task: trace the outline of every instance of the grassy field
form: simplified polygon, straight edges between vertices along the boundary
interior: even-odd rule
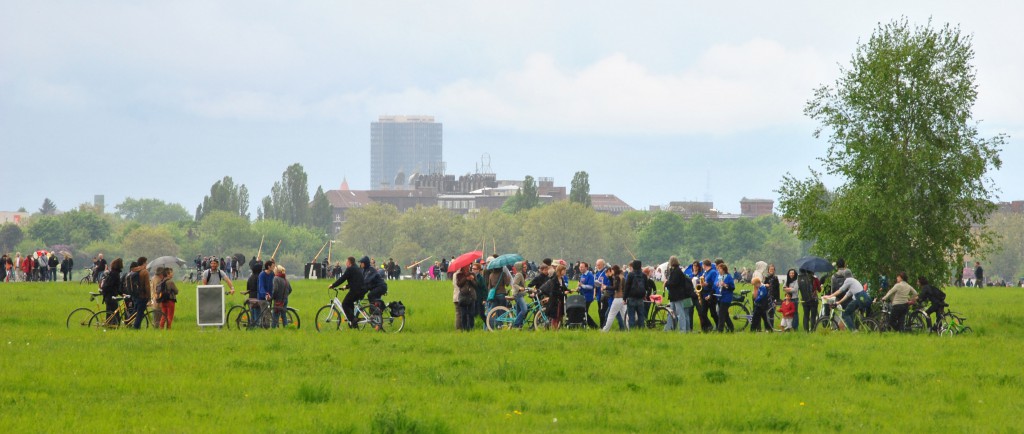
[[[1023,432],[1024,384],[1024,317],[1020,313],[1022,289],[947,289],[950,303],[967,317],[976,334],[951,338],[847,333],[826,336],[797,334],[683,335],[649,331],[601,334],[594,331],[454,333],[450,283],[442,282],[393,282],[388,300],[402,300],[408,308],[406,331],[389,335],[361,332],[317,333],[312,324],[316,309],[327,302],[326,282],[298,281],[290,303],[302,314],[302,329],[246,331],[201,329],[195,326],[194,286],[182,285],[174,331],[153,331],[66,329],[65,318],[72,309],[88,305],[88,287],[76,283],[0,284],[0,422],[7,432],[504,432],[607,432],[788,431]]]

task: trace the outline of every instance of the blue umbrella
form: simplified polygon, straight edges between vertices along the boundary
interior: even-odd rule
[[[496,269],[507,266],[512,265],[523,260],[522,256],[518,254],[505,254],[493,259],[489,262],[486,268],[490,270],[491,269]]]
[[[827,260],[823,258],[815,256],[807,256],[799,259],[795,262],[798,270],[805,270],[813,272],[828,272],[833,270],[832,264]]]

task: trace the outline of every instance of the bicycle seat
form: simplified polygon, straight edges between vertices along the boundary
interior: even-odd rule
[[[663,300],[663,296],[661,295],[651,295],[650,297],[650,301],[654,303],[660,304]]]
[[[742,290],[741,289],[740,294],[741,297],[751,293],[753,291],[749,290]]]

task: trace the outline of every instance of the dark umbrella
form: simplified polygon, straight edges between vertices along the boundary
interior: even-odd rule
[[[504,254],[488,262],[487,268],[488,270],[495,269],[512,265],[523,260],[522,256],[518,254]]]
[[[468,265],[474,261],[481,258],[483,256],[483,252],[479,250],[468,252],[463,254],[450,262],[448,270],[452,272],[456,271]]]
[[[246,258],[243,254],[239,253],[235,253],[235,254],[231,256],[234,258],[235,264],[245,264],[246,262]]]
[[[805,270],[813,272],[828,272],[834,269],[831,263],[827,260],[823,258],[815,256],[807,256],[799,259],[795,262],[797,270]]]
[[[163,256],[148,262],[147,266],[147,270],[153,270],[159,267],[172,268],[176,266],[179,267],[183,266],[187,263],[182,259],[178,258],[174,256]]]

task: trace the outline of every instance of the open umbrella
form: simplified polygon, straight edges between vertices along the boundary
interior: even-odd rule
[[[235,264],[239,264],[239,265],[247,263],[246,262],[246,258],[243,254],[239,253],[235,253],[235,254],[231,256],[234,258]]]
[[[45,256],[46,256],[50,253],[48,251],[40,249],[42,250],[36,250],[35,255],[36,257]]]
[[[828,272],[833,270],[832,264],[827,260],[823,258],[815,256],[807,256],[799,259],[795,262],[797,270],[805,270],[813,272]]]
[[[187,263],[182,259],[178,258],[174,256],[163,256],[148,262],[147,266],[147,270],[153,270],[159,267],[172,268],[176,266],[179,267],[183,266]]]
[[[522,255],[512,253],[514,254],[504,254],[494,259],[489,262],[486,268],[490,270],[491,269],[496,269],[508,266],[523,261]]]
[[[462,268],[468,265],[474,261],[481,258],[483,256],[483,252],[480,250],[476,250],[474,251],[468,252],[461,255],[455,259],[450,262],[448,269],[451,273]]]

